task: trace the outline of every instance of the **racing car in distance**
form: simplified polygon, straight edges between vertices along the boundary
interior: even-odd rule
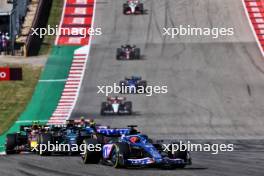
[[[124,97],[107,97],[107,101],[106,102],[102,102],[100,114],[104,116],[105,115],[131,115],[132,113],[132,102],[130,101],[126,101],[126,98]]]
[[[137,48],[136,45],[130,46],[132,45],[122,45],[120,49],[119,47],[117,50],[116,57],[117,60],[139,60],[141,55],[140,54],[140,48]]]
[[[133,76],[129,77],[125,77],[125,80],[120,81],[119,86],[123,89],[121,89],[120,93],[125,93],[130,94],[137,93],[142,94],[146,92],[147,82],[146,80],[142,80],[142,77],[138,76]]]
[[[20,131],[15,133],[7,134],[6,139],[6,144],[5,142],[6,150],[6,154],[13,154],[23,152],[31,152],[36,146],[37,148],[39,136],[43,134],[48,130],[49,126],[40,125],[38,122],[35,122],[31,125],[26,125],[20,126]]]
[[[127,15],[134,14],[144,14],[144,7],[143,3],[139,0],[127,0],[127,2],[123,4],[123,14]]]
[[[140,134],[139,132],[132,131],[128,128],[129,129],[106,129],[98,130],[97,133],[98,137],[96,138],[85,139],[84,142],[85,145],[96,145],[101,144],[102,151],[91,151],[87,150],[81,155],[82,159],[85,164],[95,164],[100,162],[106,165],[112,166],[115,168],[140,167],[159,167],[164,169],[168,169],[183,168],[187,165],[191,165],[191,159],[189,151],[178,151],[174,153],[164,150],[163,145],[159,142],[153,142],[153,140],[149,139],[147,135]]]

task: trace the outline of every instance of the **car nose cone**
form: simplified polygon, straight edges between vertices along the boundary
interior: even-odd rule
[[[112,105],[113,110],[116,114],[117,113],[119,108],[119,104],[115,103],[113,104]]]

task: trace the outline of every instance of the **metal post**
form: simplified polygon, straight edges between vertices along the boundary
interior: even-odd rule
[[[14,35],[13,37],[14,32],[13,21],[14,10],[12,10],[9,17],[10,19],[9,18],[10,28],[10,32],[9,30],[10,38],[10,45],[12,46],[9,46],[9,49],[11,49],[11,55],[14,55],[14,46],[13,42],[14,40],[13,41]]]
[[[17,29],[16,30],[17,14],[17,0],[8,0],[7,2],[11,4],[13,4],[13,8],[10,15],[10,33],[11,49],[11,55],[15,55],[15,41],[17,33],[16,35],[15,32]],[[13,21],[14,23],[15,26],[13,26]]]

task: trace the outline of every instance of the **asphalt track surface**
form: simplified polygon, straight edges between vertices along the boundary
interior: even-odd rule
[[[261,61],[261,56],[249,26],[240,0],[146,0],[145,4],[148,11],[146,15],[138,16],[121,16],[122,0],[104,1],[98,0],[96,10],[95,27],[101,27],[103,32],[102,36],[94,38],[83,84],[76,107],[71,118],[75,119],[82,115],[94,117],[98,123],[106,124],[116,127],[123,127],[130,124],[138,124],[140,130],[154,138],[161,139],[188,139],[203,143],[235,143],[235,152],[223,152],[217,155],[206,152],[192,152],[193,165],[181,170],[136,169],[120,170],[100,165],[83,165],[79,157],[47,157],[43,158],[33,155],[8,156],[0,158],[0,175],[28,175],[32,176],[39,175],[71,175],[75,176],[89,175],[93,176],[132,175],[152,175],[221,176],[263,176],[264,171],[261,167],[264,162],[264,154],[263,145],[264,133],[263,102],[264,74],[254,63]],[[119,83],[125,76],[140,75],[152,85],[168,85],[169,94],[147,97],[140,95],[128,95],[127,98],[133,102],[135,113],[131,116],[119,116],[101,117],[99,114],[101,102],[105,100],[104,95],[97,94],[97,85],[111,85],[115,82]],[[162,27],[171,27],[181,25],[191,25],[195,27],[233,27],[236,35],[229,37],[222,37],[215,39],[208,37],[178,37],[174,40],[167,37],[161,37]],[[125,43],[135,44],[142,49],[143,56],[141,61],[115,61],[115,54],[116,48]]]

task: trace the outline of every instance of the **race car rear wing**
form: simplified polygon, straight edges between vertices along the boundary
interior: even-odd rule
[[[107,136],[118,137],[124,135],[131,135],[141,133],[136,129],[134,129],[138,126],[134,125],[129,125],[128,128],[99,128],[97,129],[97,133]]]
[[[32,125],[21,125],[20,127],[20,131],[28,132],[32,131]],[[39,129],[42,130],[48,130],[50,127],[51,126],[43,125],[39,125]]]
[[[131,130],[130,128],[105,128],[107,129],[103,128],[100,128],[96,130],[98,134],[101,134],[105,136],[118,137],[124,135],[129,135]]]

